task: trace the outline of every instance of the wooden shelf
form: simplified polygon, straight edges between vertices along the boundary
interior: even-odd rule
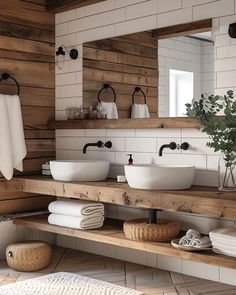
[[[165,255],[189,260],[199,262],[220,266],[232,268],[236,269],[236,258],[226,256],[213,253],[211,250],[207,251],[197,252],[191,252],[181,251],[176,249],[172,247],[170,243],[160,243],[140,242],[127,239],[124,234],[122,229],[118,226],[112,225],[106,225],[99,229],[82,231],[84,230],[77,230],[48,224],[47,219],[47,215],[40,215],[42,216],[37,216],[15,219],[13,223],[24,226],[31,229],[35,229],[79,238],[97,242],[100,242],[108,244],[127,248],[132,249],[140,250],[152,253]]]
[[[174,118],[159,118],[137,119],[122,119],[114,120],[109,119],[103,120],[105,119],[89,120],[71,120],[53,121],[49,121],[48,126],[52,129],[126,129],[135,128],[133,129],[142,128],[200,128],[200,122],[195,119],[183,117],[176,117]]]
[[[130,188],[127,183],[117,183],[115,180],[98,182],[72,182],[54,181],[51,177],[39,176],[26,176],[22,177],[17,177],[10,181],[0,181],[0,190],[4,193],[10,191],[22,192],[78,199],[103,202],[136,208],[154,208],[168,211],[194,213],[220,218],[220,217],[232,220],[236,220],[236,192],[223,192],[213,187],[208,187],[194,186],[190,189],[186,190],[174,191],[145,190]]]

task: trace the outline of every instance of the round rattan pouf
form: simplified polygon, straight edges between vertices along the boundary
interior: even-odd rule
[[[147,219],[143,218],[139,218],[141,219],[134,219],[125,221],[123,226],[124,232],[127,238],[133,240],[139,241],[160,242],[166,242],[170,241],[175,238],[176,238],[179,232],[181,223],[178,221],[171,220],[165,219],[159,219],[157,223],[158,224],[149,224]]]
[[[25,241],[8,245],[6,249],[6,257],[8,265],[11,268],[18,271],[29,272],[37,271],[46,268],[50,262],[52,254],[52,247],[48,243],[41,241]]]

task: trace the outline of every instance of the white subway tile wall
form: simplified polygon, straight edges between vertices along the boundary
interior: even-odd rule
[[[213,18],[213,35],[215,42],[215,94],[224,94],[229,88],[236,91],[236,82],[235,78],[236,68],[236,39],[231,39],[227,34],[229,24],[236,21],[236,0],[230,0],[135,0],[108,0],[100,3],[62,13],[56,15],[56,46],[63,44],[69,47],[76,47],[79,51],[78,61],[66,60],[61,70],[56,69],[56,119],[61,120],[66,118],[65,109],[71,106],[82,104],[82,43],[97,40],[151,29],[209,18]],[[217,185],[217,164],[219,156],[206,146],[208,139],[205,134],[198,130],[192,129],[158,129],[146,130],[142,129],[112,130],[60,130],[56,131],[57,147],[57,159],[109,159],[112,163],[111,175],[115,176],[118,172],[123,171],[123,167],[118,165],[127,163],[127,153],[133,153],[134,163],[151,163],[194,164],[196,168],[195,184],[210,185]],[[95,243],[77,239],[76,243],[70,242],[62,236],[58,236],[58,245],[69,246],[92,252],[97,252],[105,255],[107,250],[109,255],[131,261],[167,269],[171,267],[177,271],[198,276],[211,279],[236,285],[232,270],[180,260],[176,260],[172,266],[168,257],[162,256],[153,255],[142,252],[112,247],[106,247],[105,251],[100,247],[95,247]],[[181,214],[173,216],[171,217],[183,220],[185,229],[190,224],[205,233],[221,224],[232,224],[232,222],[203,217]],[[110,206],[106,208],[106,216],[122,218],[130,218],[140,216],[146,216],[147,211]],[[158,150],[161,144],[168,143],[173,140],[179,143],[186,141],[190,143],[190,149],[186,151],[173,151],[165,150],[163,157],[158,157]],[[95,148],[89,148],[86,155],[82,155],[82,147],[86,142],[99,140],[112,140],[114,147],[110,150],[99,150]],[[160,95],[165,90],[160,88]],[[160,67],[165,65],[160,63]],[[164,77],[159,78],[164,81]],[[165,215],[170,213],[161,213]]]
[[[188,261],[190,260],[183,260],[182,263],[182,273],[185,274],[198,277],[205,279],[216,281],[219,281],[220,277],[220,267],[216,267],[216,266],[203,263]]]

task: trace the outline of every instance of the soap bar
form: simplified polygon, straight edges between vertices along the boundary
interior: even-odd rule
[[[126,181],[126,176],[124,175],[118,175],[117,178],[117,182],[126,182],[127,180]]]

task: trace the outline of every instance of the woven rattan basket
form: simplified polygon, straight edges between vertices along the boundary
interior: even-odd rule
[[[141,219],[134,219],[125,221],[123,226],[124,232],[127,238],[133,240],[140,241],[161,242],[165,242],[170,241],[175,238],[176,238],[178,234],[180,229],[180,225],[181,225],[179,221],[170,220],[166,219],[159,219],[157,223],[158,224],[148,224],[148,220],[143,218]]]
[[[6,256],[7,262],[9,267],[15,270],[28,272],[37,271],[46,268],[50,262],[52,254],[52,247],[48,243],[40,241],[24,241],[26,242],[21,242],[8,245],[6,249]]]

